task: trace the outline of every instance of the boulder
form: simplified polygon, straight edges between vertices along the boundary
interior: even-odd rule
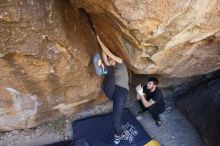
[[[96,52],[100,52],[100,48],[96,40],[95,34],[98,34],[106,46],[110,48],[112,52],[124,59],[129,69],[138,74],[154,74],[161,78],[165,87],[169,83],[180,83],[186,78],[211,72],[220,69],[220,32],[219,1],[213,0],[207,0],[203,1],[199,0],[170,0],[162,2],[158,0],[151,1],[147,0],[115,0],[111,1],[107,0],[72,0],[68,1],[52,0],[16,0],[18,1],[7,0],[0,3],[0,90],[0,131],[5,131],[15,129],[20,129],[33,127],[45,122],[53,120],[62,115],[71,116],[81,111],[85,111],[89,107],[94,107],[98,104],[102,103],[106,100],[101,89],[102,78],[95,75],[91,61],[92,57]]]
[[[101,78],[96,76],[91,61],[91,57],[98,51],[98,47],[95,36],[89,24],[89,20],[86,14],[82,11],[71,6],[67,1],[53,0],[33,0],[29,1],[23,0],[17,0],[16,2],[12,1],[1,1],[0,6],[0,79],[0,131],[29,128],[33,127],[45,122],[53,120],[62,115],[73,115],[85,109],[96,105],[106,100],[100,90]]]
[[[220,2],[216,0],[169,0],[165,1],[157,0],[115,0],[111,1],[107,0],[71,0],[73,6],[76,6],[85,10],[91,18],[91,19],[96,31],[107,46],[118,55],[124,58],[132,71],[139,74],[155,74],[169,78],[178,77],[182,78],[205,74],[220,69],[220,19],[219,15],[220,9]]]

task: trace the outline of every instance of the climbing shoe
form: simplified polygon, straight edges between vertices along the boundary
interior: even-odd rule
[[[162,124],[162,122],[160,118],[159,118],[155,120],[155,122],[157,126],[161,126]]]
[[[121,137],[117,135],[114,135],[114,144],[117,145],[120,143]]]

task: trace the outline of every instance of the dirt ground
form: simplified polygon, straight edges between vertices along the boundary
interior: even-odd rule
[[[0,146],[39,146],[59,141],[71,139],[73,132],[72,133],[71,122],[72,120],[87,117],[93,115],[110,112],[113,104],[109,101],[102,105],[97,106],[94,108],[74,116],[74,118],[66,119],[65,117],[61,117],[57,120],[49,123],[44,124],[35,128],[29,129],[20,130],[16,130],[9,132],[0,132]],[[166,110],[161,116],[163,124],[159,127],[156,126],[150,114],[148,113],[137,116],[140,122],[151,136],[161,144],[161,146],[204,146],[196,130],[192,126],[175,107],[173,99],[169,97],[169,93],[165,93],[166,103]],[[131,109],[131,111],[135,114],[134,109]],[[135,104],[129,105],[127,106],[136,106]],[[133,97],[129,99],[131,99],[135,102]]]

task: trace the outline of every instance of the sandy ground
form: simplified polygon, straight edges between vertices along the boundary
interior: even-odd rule
[[[108,102],[103,105],[97,106],[94,109],[90,109],[86,112],[80,113],[70,120],[62,117],[57,120],[31,129],[17,130],[9,132],[0,132],[0,146],[39,146],[59,141],[71,139],[72,135],[71,120],[83,118],[92,115],[96,114],[107,113],[111,111],[112,106],[112,102]],[[166,110],[161,116],[163,124],[159,127],[156,126],[150,114],[148,113],[139,115],[138,118],[140,122],[152,137],[152,138],[156,140],[163,146],[204,146],[196,130],[192,126],[175,107],[174,102],[172,98],[166,97]],[[127,107],[132,106],[137,106],[134,104]],[[132,98],[133,102],[136,99]],[[135,114],[134,109],[132,109]]]
[[[69,138],[67,134],[66,125],[67,125],[65,120],[62,118],[59,119],[53,122],[46,124],[44,124],[35,128],[29,129],[20,130],[16,130],[9,132],[0,133],[0,146],[37,146],[55,142],[58,141],[64,140]]]

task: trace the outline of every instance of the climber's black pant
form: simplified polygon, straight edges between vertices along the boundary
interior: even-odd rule
[[[115,85],[114,72],[114,68],[112,67],[108,67],[107,70],[108,70],[108,74],[106,75],[105,76],[103,84],[103,90],[108,98],[112,100],[113,100],[113,121],[115,133],[118,135],[122,135],[121,134],[122,119],[123,109],[126,103],[128,92],[129,91],[125,88],[121,87],[117,85]]]

